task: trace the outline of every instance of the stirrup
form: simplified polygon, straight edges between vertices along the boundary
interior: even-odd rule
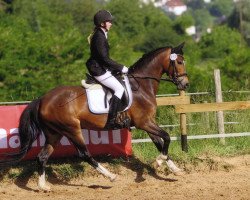
[[[119,114],[116,116],[118,117],[108,120],[104,128],[107,129],[120,129],[125,128],[130,129],[130,127],[131,119],[127,116],[126,116],[121,119],[119,116]]]
[[[123,128],[128,128],[129,130],[130,126],[131,120],[127,115],[127,112],[118,112],[117,115],[116,120],[116,124],[118,124]]]

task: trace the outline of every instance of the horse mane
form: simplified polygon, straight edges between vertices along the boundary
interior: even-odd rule
[[[129,68],[129,72],[131,72],[135,70],[143,68],[146,64],[150,63],[155,57],[157,55],[169,48],[173,48],[171,46],[167,46],[165,47],[161,47],[145,54],[135,63],[130,67]]]

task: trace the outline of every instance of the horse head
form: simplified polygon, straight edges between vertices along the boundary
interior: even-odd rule
[[[170,53],[167,53],[167,61],[164,62],[166,63],[164,66],[164,70],[170,78],[172,81],[177,87],[177,89],[181,90],[185,90],[189,85],[189,82],[188,77],[186,71],[185,63],[182,48],[183,50],[184,44],[185,43],[183,43],[179,45],[179,46],[171,48],[171,49]]]
[[[176,85],[178,90],[184,90],[189,86],[189,82],[186,71],[185,65],[182,48],[184,47],[184,43],[183,43],[176,47],[162,47],[143,55],[136,63],[129,68],[129,75],[133,77],[133,78],[148,79],[160,81],[164,72],[169,76],[170,80],[167,80],[172,82]]]

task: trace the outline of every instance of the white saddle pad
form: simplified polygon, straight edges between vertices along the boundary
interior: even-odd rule
[[[109,109],[109,100],[110,100],[112,96],[111,92],[108,92],[107,97],[106,104],[106,108],[105,105],[105,101],[104,103],[105,98],[105,94],[103,89],[101,85],[99,84],[87,84],[85,80],[82,80],[81,82],[83,87],[86,89],[87,99],[89,108],[92,113],[97,114],[104,114],[108,113]],[[132,102],[132,93],[129,81],[126,75],[124,78],[124,79],[126,87],[128,92],[129,100],[128,106],[124,109],[124,111],[128,109],[131,106]]]

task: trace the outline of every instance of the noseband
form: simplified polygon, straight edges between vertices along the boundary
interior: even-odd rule
[[[172,82],[176,85],[181,84],[181,81],[178,80],[178,78],[183,76],[187,76],[187,73],[180,74],[179,75],[176,67],[176,63],[175,63],[178,56],[182,57],[183,59],[183,56],[179,54],[175,54],[176,58],[175,56],[175,59],[171,59],[171,55],[170,58],[170,60],[169,69],[172,65],[173,69],[173,76],[170,76],[168,72],[167,75],[172,78],[170,79],[171,81]],[[184,63],[183,64],[184,66]]]

